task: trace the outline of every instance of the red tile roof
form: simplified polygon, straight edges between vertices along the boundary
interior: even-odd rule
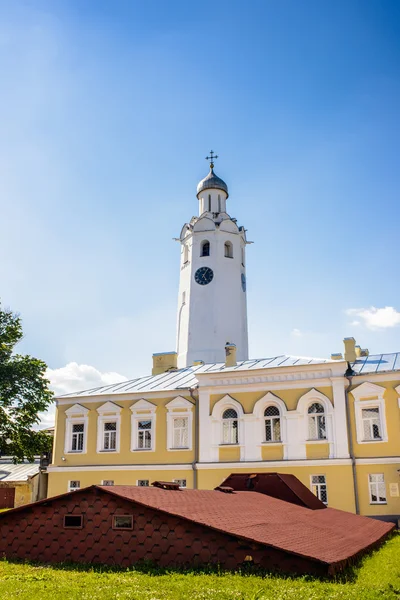
[[[112,494],[221,531],[331,565],[346,561],[380,541],[393,529],[395,525],[329,508],[322,510],[313,510],[256,492],[235,492],[228,494],[212,490],[191,490],[169,491],[158,488],[127,486],[95,486]]]

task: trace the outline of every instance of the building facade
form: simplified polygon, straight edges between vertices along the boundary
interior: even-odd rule
[[[344,340],[344,352],[327,359],[317,359],[281,356],[255,360],[248,360],[246,293],[246,233],[227,212],[228,187],[215,173],[211,164],[210,174],[198,184],[199,215],[183,226],[180,238],[181,252],[176,352],[153,355],[153,375],[131,381],[57,398],[57,408],[53,464],[49,466],[49,496],[95,484],[113,485],[128,484],[147,485],[155,480],[175,480],[187,488],[213,489],[231,473],[250,472],[277,472],[294,474],[322,500],[331,507],[394,521],[400,518],[399,478],[400,456],[400,353],[371,356],[350,338]]]

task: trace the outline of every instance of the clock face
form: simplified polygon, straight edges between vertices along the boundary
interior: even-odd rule
[[[214,274],[211,268],[204,266],[205,267],[200,267],[195,273],[195,280],[198,284],[202,285],[206,285],[208,284],[213,280]]]
[[[241,282],[242,288],[245,293],[246,290],[246,278],[244,274],[242,272],[241,277]]]

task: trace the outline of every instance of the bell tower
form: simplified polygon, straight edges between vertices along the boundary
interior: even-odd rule
[[[199,206],[199,215],[183,226],[180,237],[181,248],[180,279],[178,304],[177,335],[178,368],[182,368],[200,360],[206,363],[225,362],[225,347],[227,343],[236,344],[238,361],[248,360],[248,341],[246,287],[246,234],[243,226],[238,226],[235,219],[230,217],[227,211],[228,188],[225,182],[214,173],[214,162],[217,157],[212,150],[207,158],[210,162],[210,172],[197,186],[197,195]]]

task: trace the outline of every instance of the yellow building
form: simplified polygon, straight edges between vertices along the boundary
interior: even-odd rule
[[[399,478],[400,458],[400,354],[370,356],[350,338],[344,340],[344,353],[327,359],[310,359],[286,356],[248,360],[247,340],[245,232],[226,212],[227,186],[214,172],[212,163],[210,173],[198,185],[199,214],[183,227],[181,234],[181,270],[178,310],[177,352],[154,354],[152,376],[56,398],[57,407],[53,464],[48,467],[50,496],[93,484],[122,484],[147,485],[155,480],[176,480],[186,487],[212,489],[233,472],[282,472],[294,474],[323,501],[336,508],[395,521],[400,518]]]

